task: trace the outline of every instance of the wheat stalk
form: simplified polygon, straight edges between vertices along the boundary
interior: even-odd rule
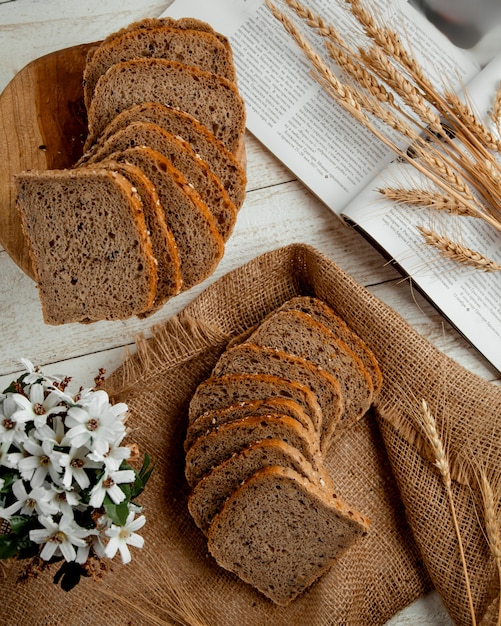
[[[434,460],[434,465],[438,470],[442,479],[445,489],[453,522],[455,532],[458,543],[470,612],[473,626],[476,626],[476,620],[474,607],[464,549],[455,507],[452,489],[452,482],[449,462],[447,454],[441,438],[438,432],[436,421],[426,401],[422,398],[420,416],[421,425],[432,453]]]
[[[501,133],[501,81],[500,81],[496,94],[494,102],[493,109],[491,113],[491,118],[496,126],[497,130]]]
[[[486,272],[501,271],[501,266],[484,255],[450,239],[444,235],[440,235],[433,231],[423,226],[418,225],[417,228],[423,237],[424,241],[429,245],[438,250],[443,257],[472,268]]]

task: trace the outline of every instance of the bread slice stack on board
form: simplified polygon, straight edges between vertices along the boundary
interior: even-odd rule
[[[366,517],[347,505],[337,493],[334,480],[325,469],[325,458],[333,442],[366,413],[378,394],[382,384],[381,372],[373,353],[353,330],[320,299],[297,295],[268,315],[259,325],[230,343],[207,378],[198,386],[190,402],[185,447],[185,475],[191,489],[188,506],[195,523],[207,536],[209,550],[219,565],[235,573],[277,604],[285,606],[323,575],[353,542],[367,532],[369,523]]]
[[[20,173],[15,177],[19,213],[29,248],[45,321],[51,324],[123,319],[151,314],[170,298],[210,277],[223,255],[225,243],[232,231],[245,196],[245,105],[238,91],[231,47],[227,39],[205,23],[195,19],[144,19],[112,34],[89,51],[83,75],[84,95],[89,127],[83,155],[72,169]],[[110,186],[115,186],[113,203],[108,201]]]

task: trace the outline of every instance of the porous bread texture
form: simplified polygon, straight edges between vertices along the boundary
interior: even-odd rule
[[[279,439],[264,439],[253,443],[229,457],[221,463],[217,465],[196,484],[189,497],[188,507],[192,517],[199,528],[206,534],[215,515],[219,512],[227,498],[247,479],[254,473],[264,467],[273,465],[291,468],[314,483],[324,486],[329,478],[313,468],[310,462],[301,454],[297,448]]]
[[[290,468],[271,466],[258,471],[231,494],[208,529],[208,546],[210,552],[220,566],[236,574],[243,580],[252,585],[278,605],[286,606],[328,570],[331,566],[353,543],[367,532],[368,525],[367,520],[344,505],[339,498],[329,497],[328,493]]]
[[[137,28],[116,36],[112,40],[102,43],[87,60],[83,76],[84,84],[84,101],[86,108],[90,106],[98,79],[103,74],[115,63],[138,58],[160,58],[172,60],[210,72],[221,76],[232,82],[236,81],[235,70],[231,53],[214,34],[197,30],[162,26],[155,28],[147,29]]]
[[[298,310],[309,315],[314,319],[322,323],[337,336],[343,340],[346,344],[360,359],[371,377],[374,390],[373,394],[374,398],[379,392],[382,385],[382,374],[378,363],[373,353],[365,343],[346,323],[340,316],[335,314],[331,307],[318,298],[310,296],[297,296],[284,303],[278,310]]]
[[[193,487],[215,466],[250,444],[263,439],[280,439],[299,450],[304,457],[311,463],[316,470],[322,467],[322,462],[318,440],[315,436],[295,420],[288,416],[277,414],[272,414],[264,416],[249,416],[240,420],[236,420],[215,428],[207,434],[199,437],[195,441],[186,454],[185,471],[185,476],[190,487]]]
[[[213,273],[224,253],[224,242],[218,230],[213,216],[196,191],[189,185],[184,177],[171,163],[168,159],[158,152],[146,147],[135,147],[110,155],[110,160],[134,164],[139,167],[155,186],[165,215],[165,220],[175,239],[180,260],[182,283],[182,290],[186,290],[201,282]]]
[[[185,111],[201,122],[234,154],[238,151],[245,132],[245,106],[235,84],[217,75],[175,62],[162,59],[139,58],[114,64],[98,80],[88,114],[89,134],[88,145],[94,143],[113,117],[125,109],[146,101],[153,101]]]
[[[316,396],[322,412],[322,418],[321,423],[317,425],[318,435],[323,439],[328,433],[340,420],[344,407],[344,402],[340,384],[337,378],[306,359],[283,351],[277,348],[270,348],[249,343],[242,343],[227,350],[222,354],[211,375],[217,377],[225,374],[244,373],[254,373],[275,375],[294,380],[303,384],[311,390]]]
[[[158,278],[154,304],[153,308],[140,316],[150,314],[169,299],[180,292],[182,283],[180,263],[177,245],[173,236],[165,221],[165,216],[155,188],[151,182],[138,167],[129,163],[121,163],[114,161],[108,161],[101,166],[106,169],[120,173],[132,183],[142,201],[146,227],[151,241],[153,254],[157,262],[157,270]]]
[[[198,437],[207,433],[215,427],[220,426],[231,421],[241,419],[250,415],[262,416],[277,413],[288,415],[310,430],[314,431],[314,426],[312,420],[305,412],[303,407],[294,400],[282,397],[272,397],[256,400],[242,401],[217,409],[210,410],[197,417],[194,421],[189,424],[186,434],[184,446],[186,452]]]
[[[186,179],[187,183],[195,189],[204,203],[214,216],[216,225],[222,237],[226,241],[233,230],[236,220],[237,212],[221,182],[210,169],[206,162],[199,158],[188,143],[154,123],[137,121],[131,123],[110,136],[103,144],[87,161],[87,165],[97,163],[107,158],[111,154],[139,146],[146,146],[161,153]]]
[[[18,207],[24,233],[28,243],[45,322],[53,325],[74,322],[88,322],[104,319],[115,320],[128,318],[150,309],[154,301],[157,283],[157,265],[146,226],[141,200],[130,181],[118,173],[101,169],[27,171],[15,177]]]
[[[332,424],[326,424],[322,432],[322,448],[325,454],[331,445],[334,435],[339,435],[342,430],[362,417],[372,404],[373,392],[372,380],[358,356],[340,339],[324,325],[305,313],[295,310],[275,312],[266,318],[250,336],[247,342],[283,350],[310,360],[338,378],[341,388],[344,401],[344,411],[339,422]]]
[[[190,424],[202,414],[208,411],[229,406],[237,402],[274,397],[283,397],[294,400],[302,407],[311,420],[312,429],[315,433],[321,420],[321,409],[315,396],[305,385],[292,380],[281,377],[265,374],[240,373],[208,378],[199,385],[191,399],[188,411],[188,418]]]
[[[97,142],[88,148],[87,152],[83,155],[78,164],[84,164],[103,144],[111,135],[131,124],[138,121],[155,123],[162,128],[187,142],[198,156],[208,164],[210,168],[219,179],[237,210],[241,208],[245,198],[246,186],[246,173],[243,165],[209,130],[188,113],[169,107],[157,102],[144,102],[126,109],[113,118],[100,135]]]

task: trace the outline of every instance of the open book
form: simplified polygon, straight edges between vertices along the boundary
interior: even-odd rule
[[[299,50],[261,0],[176,0],[164,13],[176,18],[190,16],[206,21],[229,38],[233,47],[240,91],[247,104],[247,128],[336,214],[356,227],[389,259],[400,269],[429,300],[497,370],[501,371],[501,278],[500,272],[486,273],[460,266],[439,256],[435,250],[424,243],[415,226],[438,219],[422,210],[411,211],[384,200],[378,189],[415,176],[414,168],[395,159],[395,155],[331,99],[310,75],[310,67]],[[373,0],[373,4],[409,45],[430,79],[459,92],[464,85],[479,111],[487,111],[492,105],[501,75],[501,58],[495,58],[482,72],[467,52],[458,49],[405,0]],[[501,264],[501,237],[479,219],[461,218],[461,234],[469,246]],[[342,30],[337,3],[332,0],[308,0],[307,5]]]

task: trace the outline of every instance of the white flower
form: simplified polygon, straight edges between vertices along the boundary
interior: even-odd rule
[[[122,447],[115,443],[109,445],[108,450],[104,453],[93,452],[88,454],[88,458],[99,463],[103,464],[108,471],[118,470],[122,462],[130,457],[131,451],[129,447]]]
[[[40,441],[44,440],[48,440],[56,445],[61,446],[65,435],[64,423],[60,415],[55,415],[52,419],[52,426],[46,423],[35,430],[35,435]]]
[[[146,520],[144,514],[134,519],[136,513],[132,512],[128,515],[125,526],[117,526],[113,524],[105,533],[110,539],[105,549],[106,556],[112,559],[118,550],[121,554],[122,562],[125,564],[131,562],[131,556],[128,545],[131,545],[135,547],[142,548],[144,544],[144,538],[134,532],[143,526]]]
[[[68,431],[65,438],[72,446],[79,447],[86,445],[91,446],[96,453],[104,454],[108,451],[110,443],[114,442],[123,437],[125,433],[125,427],[122,420],[125,416],[124,411],[125,404],[111,405],[108,400],[108,395],[103,390],[99,390],[85,397],[85,402],[70,408],[65,421]]]
[[[75,508],[81,504],[81,497],[76,491],[68,491],[61,487],[55,485],[51,485],[49,491],[49,498],[51,503],[56,507],[58,512],[68,517],[73,517]]]
[[[94,508],[98,508],[102,506],[105,497],[107,494],[116,505],[122,502],[126,497],[123,491],[118,485],[124,483],[132,483],[135,479],[135,472],[132,470],[119,470],[117,471],[105,472],[97,484],[92,489],[89,505]]]
[[[61,478],[59,473],[60,469],[60,453],[54,450],[54,443],[48,440],[39,443],[32,438],[28,438],[24,443],[24,450],[31,455],[20,460],[18,464],[19,471],[24,479],[31,481],[31,486],[34,488],[42,485],[48,473],[56,484],[60,484]]]
[[[61,404],[61,398],[59,393],[52,391],[45,398],[45,390],[41,383],[33,383],[29,390],[29,397],[19,393],[15,393],[11,396],[20,409],[14,415],[15,420],[26,422],[33,421],[37,429],[45,424],[50,415],[63,412],[67,410],[66,406]]]
[[[23,421],[16,418],[15,414],[18,409],[17,405],[10,395],[3,400],[3,401],[0,407],[0,442],[5,442],[11,444],[16,442],[21,444],[27,437],[25,430],[25,425]]]
[[[6,467],[10,469],[17,469],[18,464],[19,460],[23,458],[22,452],[8,452],[11,448],[10,444],[6,442],[2,442],[0,445],[0,467],[2,466]]]
[[[89,535],[89,531],[80,527],[74,522],[73,518],[63,515],[59,522],[55,522],[51,517],[39,516],[39,521],[43,528],[31,530],[29,534],[31,540],[36,543],[41,544],[45,544],[39,556],[44,560],[49,560],[54,556],[58,556],[62,554],[66,561],[74,561],[76,557],[76,552],[75,547],[83,547],[87,546],[85,538]]]
[[[88,449],[85,447],[78,448],[72,447],[69,452],[60,454],[60,464],[64,472],[62,483],[66,490],[70,490],[74,479],[83,490],[90,485],[90,480],[85,470],[93,468],[94,469],[101,467],[101,463],[94,461],[86,456]]]
[[[0,518],[8,519],[16,512],[20,510],[21,515],[31,515],[36,512],[39,515],[49,515],[56,514],[59,510],[49,500],[50,496],[50,492],[43,487],[38,487],[32,490],[28,493],[23,481],[19,479],[14,482],[12,486],[12,491],[17,499],[17,501],[5,509],[0,509]]]

